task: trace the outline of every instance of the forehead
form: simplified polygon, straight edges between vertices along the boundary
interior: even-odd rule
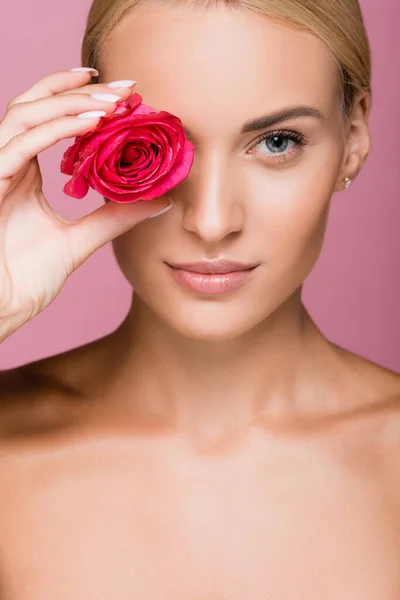
[[[141,7],[122,21],[114,31],[105,49],[101,70],[102,81],[131,78],[138,81],[137,91],[143,98],[143,102],[159,110],[166,110],[178,115],[191,130],[207,128],[226,130],[234,124],[241,123],[252,117],[290,105],[303,104],[314,106],[329,115],[337,101],[338,85],[337,69],[333,56],[323,42],[307,32],[298,30],[265,17],[219,6],[206,8],[176,5],[150,9]]]

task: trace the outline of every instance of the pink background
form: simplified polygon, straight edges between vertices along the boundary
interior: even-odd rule
[[[400,115],[400,54],[398,47],[399,0],[361,0],[373,52],[373,107],[370,121],[373,147],[366,166],[357,180],[347,192],[334,196],[323,252],[316,266],[305,283],[303,299],[313,318],[327,337],[336,343],[400,373],[400,320],[399,316],[400,286],[400,201]],[[0,369],[10,368],[81,345],[103,336],[115,329],[123,319],[129,307],[131,289],[120,273],[109,244],[97,252],[71,276],[55,301],[44,311],[0,345]],[[80,66],[80,45],[90,0],[71,0],[64,2],[49,0],[18,0],[2,2],[0,6],[0,50],[1,70],[0,113],[2,117],[8,101],[49,72]],[[78,218],[100,206],[103,200],[93,191],[81,202],[65,196],[61,190],[67,178],[58,171],[63,152],[72,141],[65,140],[41,154],[40,159],[44,180],[44,191],[51,205],[65,217]]]

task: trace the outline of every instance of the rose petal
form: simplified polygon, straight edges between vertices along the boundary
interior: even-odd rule
[[[142,97],[135,93],[129,100],[119,103],[112,115],[101,118],[95,130],[77,138],[72,146],[64,153],[60,171],[73,177],[66,185],[63,191],[73,197],[82,198],[91,187],[102,195],[117,202],[133,202],[139,200],[149,200],[165,193],[177,185],[188,175],[194,159],[194,146],[186,140],[182,124],[179,118],[166,111],[159,111],[142,103]]]

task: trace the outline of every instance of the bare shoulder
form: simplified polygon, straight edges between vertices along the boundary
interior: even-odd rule
[[[400,500],[400,374],[360,356],[343,349],[338,349],[346,366],[347,373],[351,374],[351,380],[354,385],[354,393],[355,401],[352,411],[355,417],[354,422],[360,424],[360,429],[363,433],[361,437],[373,451],[374,455],[383,468],[387,468],[393,479],[393,485],[397,486]]]
[[[79,414],[85,412],[86,398],[86,382],[95,379],[95,372],[101,357],[102,343],[105,337],[88,344],[11,369],[0,371],[0,439],[32,436],[36,433],[54,432],[68,427],[79,418]]]
[[[347,370],[351,375],[355,390],[360,390],[362,403],[366,409],[370,409],[378,415],[382,415],[383,419],[387,415],[395,416],[400,414],[400,374],[396,372],[365,358],[346,350],[339,349],[346,364]]]

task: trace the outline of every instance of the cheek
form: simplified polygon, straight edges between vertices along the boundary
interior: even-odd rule
[[[299,186],[291,190],[290,194],[282,204],[281,209],[276,215],[281,224],[278,235],[282,244],[292,241],[289,247],[295,249],[300,256],[308,250],[312,251],[315,246],[319,247],[321,243],[326,224],[332,193],[331,183],[321,181],[319,186],[314,182]]]
[[[252,181],[251,197],[256,198],[254,203],[257,221],[267,234],[271,244],[271,251],[277,250],[284,255],[293,253],[300,258],[303,254],[312,253],[319,249],[323,238],[330,201],[335,188],[343,154],[342,143],[332,135],[327,133],[317,144],[306,148],[300,161],[286,169],[271,169],[266,173],[257,173],[257,180]]]
[[[256,259],[264,260],[275,283],[294,288],[302,282],[312,269],[320,253],[325,233],[330,203],[336,179],[336,173],[331,169],[320,174],[299,168],[297,172],[281,174],[269,185],[264,187],[269,191],[261,196],[259,190],[253,203],[254,209],[251,229],[259,234],[254,237]],[[258,256],[257,247],[262,249],[262,255]]]

